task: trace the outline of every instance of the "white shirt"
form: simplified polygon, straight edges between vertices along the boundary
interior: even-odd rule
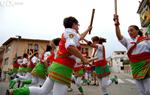
[[[76,57],[76,63],[74,67],[78,67],[82,66],[81,60],[80,59]]]
[[[51,53],[50,51],[46,51],[44,54],[44,61],[46,61],[48,57],[49,55],[50,57]]]
[[[39,59],[35,56],[33,56],[31,60],[33,64],[35,64],[39,62]]]
[[[66,50],[70,45],[72,45],[76,47],[80,45],[79,44],[80,37],[74,29],[68,28],[66,29],[65,30],[64,37],[66,40],[65,46]]]
[[[132,54],[139,54],[145,52],[150,52],[150,40],[147,40],[143,41],[137,44],[136,48],[133,50]],[[136,42],[137,40],[137,38],[132,40],[133,39],[129,40],[128,38],[127,40],[124,36],[122,40],[119,41],[127,48],[128,51],[130,47],[131,48],[134,44],[130,43],[132,42]]]
[[[28,59],[27,58],[23,58],[23,60],[22,64],[28,64]]]
[[[104,59],[103,54],[103,45],[99,44],[96,44],[97,48],[95,53],[94,58],[99,58],[96,60],[95,61],[103,60]]]
[[[17,59],[18,64],[22,64],[23,63],[23,59]]]
[[[66,40],[65,46],[66,50],[70,45],[77,47],[81,45],[79,43],[80,37],[76,31],[76,30],[70,28],[66,28],[65,30],[64,37]],[[71,56],[69,57],[76,60],[76,57],[73,55]]]

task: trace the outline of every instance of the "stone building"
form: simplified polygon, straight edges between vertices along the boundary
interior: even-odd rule
[[[143,29],[143,32],[147,34],[147,36],[149,36],[150,38],[150,0],[142,0],[140,3],[139,7],[137,11],[137,12],[140,16],[141,25]]]
[[[109,59],[110,66],[113,72],[118,72],[118,73],[122,72],[126,72],[130,73],[130,69],[128,58],[126,52],[127,51],[114,51]],[[127,60],[128,62],[128,63],[126,62]]]
[[[31,55],[36,51],[40,52],[38,53],[43,53],[46,48],[46,47],[49,43],[49,40],[34,39],[20,38],[16,38],[12,37],[10,38],[5,42],[3,43],[4,51],[2,65],[3,68],[1,69],[5,72],[6,72],[10,69],[12,69],[12,65],[13,59],[17,56],[15,55],[19,56],[22,56],[24,52],[25,53],[29,53],[27,54]]]
[[[50,40],[35,39],[31,39],[18,37],[19,38],[12,37],[10,38],[5,42],[4,42],[2,46],[3,48],[3,56],[0,58],[4,59],[2,61],[2,71],[6,73],[7,72],[11,69],[12,69],[12,65],[13,61],[17,54],[17,56],[22,56],[24,52],[25,53],[29,53],[27,54],[31,55],[36,51],[38,51],[39,54],[41,54],[45,51],[46,47],[49,43]],[[83,55],[84,56],[89,58],[90,57],[92,52],[92,48],[88,46],[86,42],[82,41],[80,41],[81,47],[81,52]]]

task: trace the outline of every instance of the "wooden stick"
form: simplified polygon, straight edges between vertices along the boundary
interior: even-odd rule
[[[114,3],[115,13],[117,16],[117,0],[114,0]]]
[[[95,9],[93,9],[92,12],[91,21],[90,22],[90,26],[92,26],[94,17]],[[91,31],[91,29],[89,32],[90,35]]]

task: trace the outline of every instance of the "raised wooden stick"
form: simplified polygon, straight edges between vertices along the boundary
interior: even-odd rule
[[[117,16],[117,0],[114,0],[114,3],[115,13]]]
[[[90,22],[90,26],[92,26],[94,17],[95,9],[93,9],[92,12],[91,21]],[[90,35],[91,31],[91,29],[89,32]]]

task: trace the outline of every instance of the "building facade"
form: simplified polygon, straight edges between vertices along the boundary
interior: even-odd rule
[[[2,47],[0,47],[0,79],[1,81],[2,73],[2,64],[3,60],[4,48]]]
[[[130,73],[130,68],[128,58],[126,52],[127,51],[114,51],[109,59],[110,66],[112,71],[114,72],[118,72],[118,73],[122,72],[126,72]]]
[[[37,51],[38,52],[41,54],[42,53],[43,53],[46,48],[46,47],[49,43],[49,40],[32,39],[20,38],[10,38],[5,42],[3,43],[4,51],[3,57],[2,68],[3,66],[2,70],[5,72],[6,72],[10,69],[12,69],[12,64],[15,57],[16,59],[16,56],[23,56],[24,53],[28,53],[29,55],[29,56],[33,54],[33,53]]]
[[[150,0],[142,0],[140,3],[137,13],[140,15],[141,26],[146,29],[143,30],[147,29],[146,30],[147,37],[148,35],[150,38]]]
[[[17,56],[22,56],[24,52],[25,53],[28,53],[29,55],[29,56],[33,54],[33,53],[37,51],[39,54],[43,54],[46,49],[46,47],[49,43],[50,40],[33,39],[20,38],[9,38],[5,43],[4,41],[3,46],[4,50],[3,53],[4,53],[2,57],[3,61],[2,59],[2,70],[5,72],[10,71],[8,70],[12,69],[12,65],[13,61],[17,54]],[[86,42],[82,41],[80,41],[81,47],[81,52],[83,55],[84,56],[88,58],[90,57],[92,52],[92,48],[89,46],[88,46]]]
[[[0,47],[0,69],[2,69],[2,65],[4,52],[4,47]]]

